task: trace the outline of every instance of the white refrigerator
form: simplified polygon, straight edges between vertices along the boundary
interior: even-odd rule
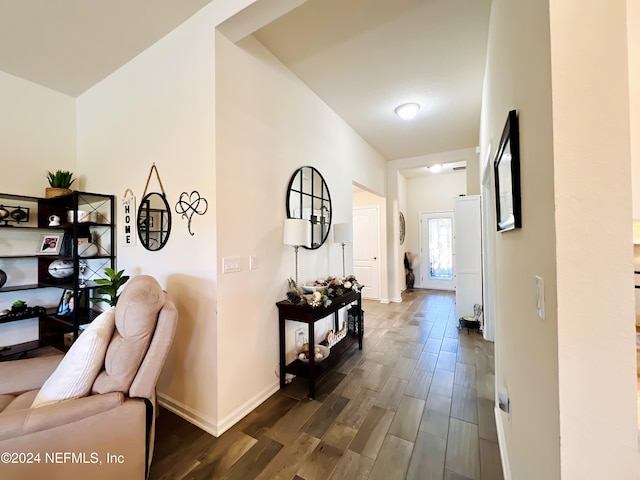
[[[473,316],[475,304],[483,305],[482,273],[481,211],[480,195],[458,196],[455,201],[455,235],[456,281],[456,308],[457,318],[464,316]],[[482,316],[480,319],[484,326],[484,320]]]

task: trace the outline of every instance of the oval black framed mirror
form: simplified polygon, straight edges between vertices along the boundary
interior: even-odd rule
[[[137,224],[138,235],[141,243],[147,250],[156,251],[161,249],[167,244],[171,229],[171,210],[165,196],[156,192],[151,192],[143,197],[138,209]]]
[[[310,166],[304,166],[295,171],[290,180],[287,192],[287,214],[288,218],[308,219],[311,223],[311,246],[303,248],[316,249],[323,245],[328,237],[331,225],[332,215],[332,208],[331,199],[328,187],[323,177],[318,170]]]

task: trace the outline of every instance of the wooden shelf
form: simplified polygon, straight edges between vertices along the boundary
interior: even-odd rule
[[[341,360],[342,354],[358,342],[358,336],[353,333],[348,333],[346,337],[331,347],[329,356],[324,360],[314,364],[316,382],[325,374],[330,371],[334,366],[337,363]],[[305,378],[309,378],[310,374],[309,368],[309,364],[297,359],[286,366],[286,372],[298,376]]]
[[[20,358],[21,354],[23,354],[31,350],[39,348],[43,346],[39,340],[33,340],[35,341],[26,342],[9,346],[0,347],[0,362],[4,361],[8,361]]]

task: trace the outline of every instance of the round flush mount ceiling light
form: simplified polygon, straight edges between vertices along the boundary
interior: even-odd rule
[[[440,164],[436,164],[429,167],[429,171],[432,173],[439,173],[442,169],[442,165]]]
[[[402,119],[407,121],[413,119],[417,114],[420,108],[420,105],[416,103],[407,103],[396,107],[395,112]]]

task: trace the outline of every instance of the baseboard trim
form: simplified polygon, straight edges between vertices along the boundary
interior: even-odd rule
[[[176,400],[165,394],[158,392],[157,395],[159,404],[163,407],[214,436],[219,436],[218,430],[216,422],[192,408]]]
[[[384,299],[380,299],[380,303],[383,304],[388,304],[390,303],[389,299],[383,298]]]
[[[158,392],[158,403],[165,408],[214,436],[218,437],[238,422],[279,389],[279,380],[273,383],[217,422],[192,408],[176,400],[165,394]]]
[[[394,303],[402,303],[402,299],[401,297],[397,297],[395,298],[391,298],[390,301]]]
[[[217,425],[218,429],[220,435],[229,429],[253,410],[268,398],[280,388],[279,379],[237,408],[220,420]]]
[[[498,408],[500,407],[495,406],[494,411],[497,429],[498,442],[502,466],[503,472],[504,480],[512,480],[507,446],[504,434],[504,420],[508,415]]]

